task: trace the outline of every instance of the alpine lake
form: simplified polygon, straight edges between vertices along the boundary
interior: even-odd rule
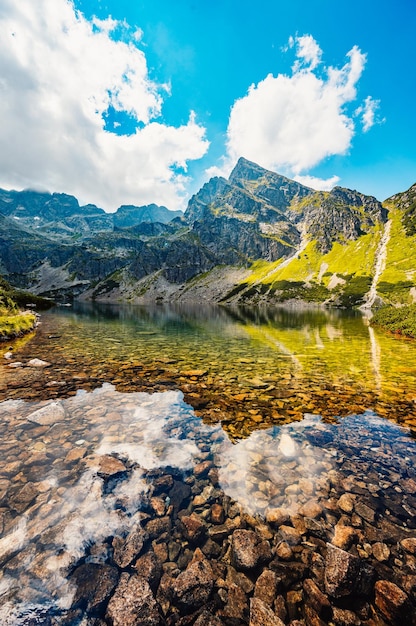
[[[416,343],[372,328],[360,312],[339,310],[155,305],[147,307],[75,303],[43,313],[36,334],[12,342],[13,357],[0,365],[0,625],[168,626],[236,626],[411,625],[416,619]]]

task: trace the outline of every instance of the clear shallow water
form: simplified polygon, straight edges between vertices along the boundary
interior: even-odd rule
[[[332,542],[340,515],[335,502],[348,492],[354,503],[348,524],[357,525],[356,550],[374,560],[371,546],[382,541],[388,554],[382,566],[399,569],[398,539],[408,533],[416,537],[416,445],[412,434],[416,425],[413,400],[416,396],[416,343],[401,341],[369,328],[359,314],[321,311],[302,312],[158,307],[150,308],[76,305],[73,309],[60,309],[42,316],[42,326],[36,338],[20,348],[16,358],[27,355],[50,359],[49,381],[70,368],[79,378],[102,371],[103,380],[94,391],[79,390],[71,397],[47,398],[56,387],[43,386],[42,401],[8,400],[0,403],[0,592],[4,608],[0,609],[0,624],[29,624],[23,613],[53,607],[58,625],[70,608],[76,590],[70,575],[79,562],[106,563],[112,560],[111,537],[125,536],[144,520],[160,515],[151,508],[154,475],[173,474],[176,480],[192,486],[192,497],[183,506],[209,523],[212,502],[235,501],[240,516],[254,515],[260,524],[271,523],[271,544],[278,545],[278,530],[272,522],[276,513],[294,529],[299,518],[314,518],[304,533]],[[109,363],[122,381],[139,362],[150,376],[167,376],[176,389],[152,394],[134,391],[134,379],[127,394],[104,382]],[[185,401],[179,387],[201,394],[215,388],[214,407],[208,420]],[[124,468],[113,481],[103,470],[102,462],[110,456],[122,462]],[[194,473],[195,466],[208,461],[218,475],[217,485]],[[265,406],[282,404],[286,423],[268,423]],[[320,405],[335,423],[330,425],[320,418]],[[231,425],[249,423],[249,428],[235,432]],[[159,505],[168,516],[169,498]],[[359,397],[361,412],[355,409]]]
[[[365,390],[392,392],[416,393],[416,353],[414,341],[397,339],[369,326],[360,313],[335,310],[236,309],[228,310],[217,307],[193,307],[160,305],[153,307],[115,306],[76,304],[73,309],[55,309],[51,315],[45,314],[45,319],[62,337],[62,341],[53,343],[54,350],[88,360],[116,359],[120,363],[137,360],[150,363],[161,358],[178,362],[183,369],[200,367],[223,377],[225,383],[231,380],[241,382],[248,376],[271,376],[293,374],[299,377],[358,384]]]
[[[0,484],[2,492],[0,558],[1,568],[0,587],[3,603],[0,613],[0,624],[25,624],[22,614],[32,608],[53,606],[58,615],[70,608],[75,589],[67,577],[75,563],[87,553],[87,562],[105,563],[111,556],[104,542],[109,536],[126,535],[138,522],[153,490],[149,471],[159,468],[177,468],[185,480],[197,464],[209,460],[218,472],[219,489],[239,505],[242,510],[265,521],[276,509],[292,516],[306,515],[311,503],[324,509],[329,499],[341,495],[346,488],[356,498],[363,498],[372,503],[375,518],[381,525],[385,517],[405,530],[415,527],[416,502],[413,479],[416,475],[416,443],[408,431],[370,413],[343,418],[338,425],[324,424],[318,416],[306,415],[302,421],[257,432],[236,444],[231,443],[220,426],[206,426],[183,400],[181,392],[123,394],[106,384],[91,393],[81,391],[74,397],[55,402],[30,403],[22,401],[7,401],[0,404],[1,444]],[[121,459],[128,471],[109,487],[99,462],[107,454]],[[333,538],[333,530],[327,528],[328,540]]]

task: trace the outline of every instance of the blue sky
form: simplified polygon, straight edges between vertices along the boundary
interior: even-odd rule
[[[4,149],[0,158],[0,186],[7,188],[32,187],[75,194],[82,202],[93,202],[111,211],[124,203],[146,204],[152,202],[183,209],[187,199],[213,174],[227,175],[239,155],[317,188],[328,188],[337,183],[383,199],[416,183],[415,118],[416,73],[413,66],[416,55],[416,8],[411,0],[330,2],[326,0],[279,2],[275,0],[213,0],[208,4],[193,0],[75,0],[74,4],[66,0],[2,0],[0,11],[0,86],[2,90],[0,136]]]

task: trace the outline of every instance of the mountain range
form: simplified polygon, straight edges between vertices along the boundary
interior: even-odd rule
[[[31,191],[0,191],[0,274],[13,285],[59,301],[73,298],[141,303],[156,301],[209,301],[227,303],[275,303],[292,300],[324,303],[341,307],[358,306],[371,307],[380,303],[409,303],[416,300],[416,186],[383,202],[354,190],[337,187],[328,192],[316,191],[240,157],[228,179],[214,176],[191,198],[184,214],[155,205],[141,207],[122,206],[114,213],[107,213],[94,205],[81,206],[72,195]]]

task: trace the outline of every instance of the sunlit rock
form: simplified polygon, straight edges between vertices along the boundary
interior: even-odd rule
[[[298,447],[295,441],[290,435],[286,433],[282,433],[279,444],[278,450],[284,457],[289,458],[295,458],[298,452]]]
[[[249,626],[284,626],[284,622],[259,598],[253,597],[250,601],[250,617]]]
[[[27,366],[32,367],[50,367],[51,363],[37,358],[33,358],[35,359],[32,359],[27,362]]]
[[[65,411],[63,406],[61,402],[52,402],[32,413],[27,416],[27,419],[32,422],[36,423],[40,425],[52,425],[58,422],[63,420],[65,417]]]

